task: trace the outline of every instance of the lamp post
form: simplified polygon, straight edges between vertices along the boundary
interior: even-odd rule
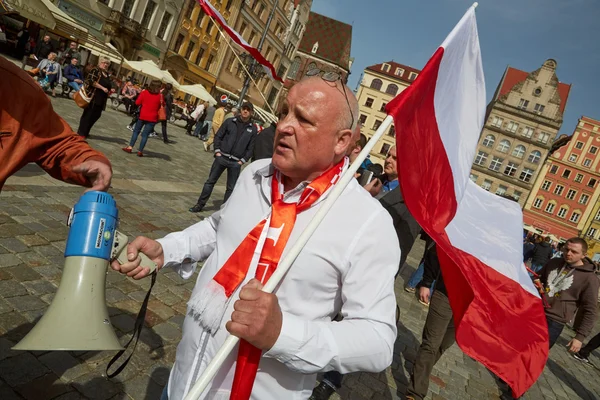
[[[242,89],[239,96],[238,109],[241,107],[244,98],[248,91],[251,81],[251,74],[254,79],[255,70],[257,66],[257,61],[253,57],[248,68],[249,75],[247,72],[245,79]],[[272,9],[267,20],[264,31],[260,39],[257,49],[260,53],[261,50],[269,30],[270,25],[276,11],[278,3],[278,0],[274,0]]]

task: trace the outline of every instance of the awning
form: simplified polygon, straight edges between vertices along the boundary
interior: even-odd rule
[[[261,108],[254,105],[254,110],[259,117],[266,122],[270,122],[277,123],[278,119],[276,116]],[[216,89],[219,91],[224,93],[228,95],[236,100],[240,98],[239,97],[238,95],[226,89],[217,86]]]
[[[90,50],[92,54],[109,58],[113,64],[120,64],[124,59],[121,54],[117,51],[110,48],[107,43],[102,42],[94,36],[90,34],[88,34],[86,39],[80,42],[83,47]]]
[[[183,92],[191,95],[201,100],[206,101],[214,105],[218,103],[217,102],[204,87],[203,85],[199,84],[195,84],[191,85],[180,85],[179,90]]]
[[[153,62],[149,60],[141,61],[134,61],[124,60],[124,64],[123,66],[136,72],[156,79],[163,80],[164,76],[163,71]]]
[[[8,11],[11,9],[19,13],[23,17],[54,30],[56,23],[55,19],[51,11],[43,0],[2,0],[9,7],[4,7]]]
[[[49,0],[41,0],[51,13],[55,19],[57,25],[49,29],[60,29],[74,38],[83,38],[88,32],[87,28],[84,27],[60,9]]]

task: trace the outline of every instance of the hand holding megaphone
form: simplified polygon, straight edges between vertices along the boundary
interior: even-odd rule
[[[126,246],[126,249],[122,249],[121,251],[117,251],[118,255],[111,263],[111,268],[134,279],[139,280],[149,275],[154,270],[146,266],[150,263],[146,262],[147,258],[155,264],[157,269],[163,268],[164,260],[163,249],[160,243],[147,237],[139,236]],[[127,243],[125,239],[124,243]]]

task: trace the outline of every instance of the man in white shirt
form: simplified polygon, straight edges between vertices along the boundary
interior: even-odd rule
[[[260,291],[261,283],[252,277],[259,275],[264,248],[277,246],[284,224],[277,230],[267,224],[260,228],[261,218],[276,219],[278,203],[272,203],[274,188],[280,188],[284,205],[302,208],[306,193],[311,194],[321,178],[337,168],[341,171],[347,170],[346,150],[352,145],[352,132],[356,125],[358,105],[351,91],[329,73],[304,79],[291,89],[283,106],[276,132],[273,158],[254,162],[242,172],[230,198],[218,212],[181,232],[173,233],[157,241],[138,236],[128,247],[129,262],[123,265],[113,262],[112,268],[136,279],[146,277],[150,271],[139,266],[138,251],[142,251],[161,266],[171,267],[185,278],[190,278],[196,267],[196,262],[206,260],[199,274],[183,327],[183,335],[165,394],[170,400],[179,400],[185,397],[230,333],[262,351],[258,371],[251,387],[251,400],[306,399],[310,396],[319,372],[333,370],[348,373],[358,371],[379,372],[391,364],[396,334],[394,280],[400,257],[398,240],[389,214],[353,179],[315,232],[273,294]],[[204,313],[197,314],[196,298],[202,298],[249,237],[256,231],[257,244],[242,282],[233,290],[221,316],[211,328]],[[238,352],[235,348],[200,399],[229,399],[234,381]],[[284,257],[315,214],[329,191],[325,191],[310,207],[298,213],[283,253]],[[343,321],[331,321],[338,313],[343,317]]]

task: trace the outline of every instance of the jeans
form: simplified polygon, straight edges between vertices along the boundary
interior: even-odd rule
[[[168,400],[168,382],[167,384],[164,388],[160,398],[160,400]]]
[[[407,394],[419,400],[423,399],[427,396],[430,375],[434,366],[445,351],[453,345],[455,341],[455,330],[452,311],[447,296],[438,290],[432,295],[426,320],[422,335],[422,342],[418,350],[408,389]]]
[[[410,278],[406,286],[412,288],[416,288],[416,287],[421,281],[423,277],[424,271],[424,263],[422,260],[418,267],[413,273]]]
[[[336,389],[340,389],[342,385],[342,382],[343,376],[340,372],[333,370],[325,373],[323,377],[323,381],[331,386]]]
[[[142,152],[147,142],[149,134],[152,132],[156,123],[142,120],[138,119],[134,127],[132,136],[129,144],[130,148],[134,146],[137,140],[139,134],[143,127],[141,143],[140,144],[139,151]]]
[[[194,130],[193,136],[194,136],[198,137],[200,134],[204,126],[205,122],[203,121],[198,121]]]
[[[209,199],[215,184],[226,169],[227,171],[227,175],[226,190],[224,198],[224,202],[226,202],[230,196],[241,171],[241,166],[237,161],[228,159],[223,156],[219,156],[214,159],[208,178],[203,187],[202,192],[197,202],[200,207],[204,207]]]
[[[561,334],[564,327],[563,323],[552,320],[551,319],[547,317],[548,328],[549,334],[549,348],[552,348]]]
[[[531,270],[536,273],[537,273],[542,270],[543,264],[533,264],[532,262]]]
[[[68,82],[68,86],[70,87],[76,92],[80,90],[81,84],[80,84],[76,82],[72,81],[73,82]]]
[[[204,123],[203,132],[205,128],[206,129],[205,133],[199,137],[204,141],[206,141],[209,137],[211,133],[212,125],[212,121],[205,121]]]
[[[596,335],[595,335],[579,352],[581,356],[585,357],[589,357],[592,351],[593,351],[599,347],[600,347],[600,333]]]

